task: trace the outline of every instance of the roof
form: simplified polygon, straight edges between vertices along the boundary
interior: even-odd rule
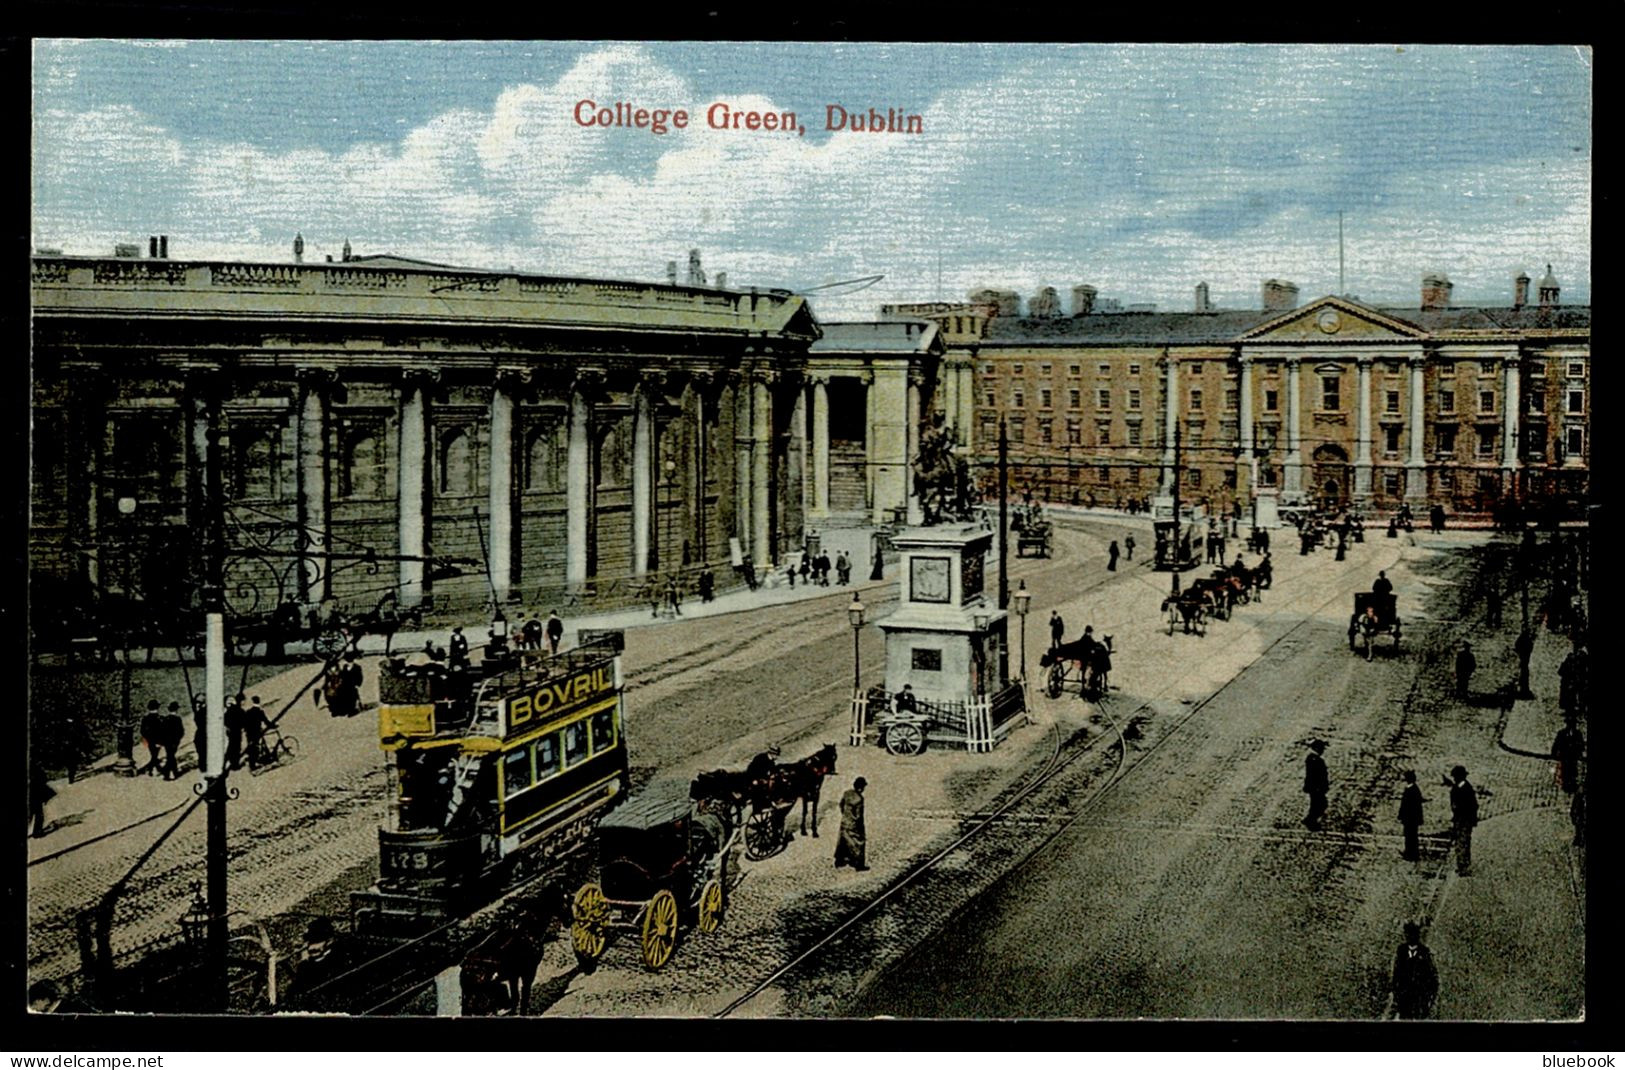
[[[688,781],[668,778],[655,781],[611,811],[600,823],[600,829],[618,829],[640,831],[661,827],[688,816],[691,806]]]
[[[907,354],[941,352],[940,331],[935,324],[924,320],[896,319],[881,321],[846,322],[819,322],[823,336],[811,345],[809,354],[842,353],[884,353]]]

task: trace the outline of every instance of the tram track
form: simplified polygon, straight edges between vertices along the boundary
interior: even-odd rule
[[[807,963],[912,888],[922,883],[948,861],[999,828],[1044,829],[1044,834],[994,879],[1002,879],[1020,870],[1086,816],[1133,771],[1272,652],[1312,622],[1318,614],[1347,596],[1339,589],[1262,648],[1250,664],[1192,706],[1137,755],[1132,765],[1128,761],[1129,744],[1124,734],[1124,724],[1132,724],[1166,698],[1166,694],[1144,698],[1124,719],[1112,716],[1109,700],[1095,705],[1115,736],[1116,766],[1083,802],[1071,808],[1051,825],[1004,821],[1016,808],[1059,779],[1089,755],[1098,753],[1099,736],[1063,756],[1067,745],[1078,738],[1057,741],[1044,766],[999,806],[976,820],[972,827],[908,872],[769,975],[711,1016],[724,1019],[763,995],[791,971]],[[938,927],[949,925],[977,898],[977,893],[944,917]],[[930,938],[926,932],[914,946]],[[1053,726],[1059,738],[1059,725]]]

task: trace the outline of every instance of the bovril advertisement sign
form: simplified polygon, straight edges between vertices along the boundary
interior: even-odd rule
[[[602,663],[568,676],[542,682],[529,692],[506,699],[506,721],[510,731],[532,722],[562,714],[616,693],[618,689],[618,660]]]

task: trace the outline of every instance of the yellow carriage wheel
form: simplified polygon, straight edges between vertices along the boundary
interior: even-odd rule
[[[702,933],[712,933],[720,927],[724,906],[724,896],[721,881],[713,879],[707,882],[702,889],[699,901],[698,927]]]
[[[643,961],[649,969],[658,970],[668,961],[675,946],[678,923],[678,907],[674,895],[668,890],[661,889],[649,902],[644,912],[641,942]]]
[[[607,899],[598,883],[587,883],[578,890],[572,905],[572,939],[575,952],[583,962],[593,962],[603,955],[606,945],[610,911]]]

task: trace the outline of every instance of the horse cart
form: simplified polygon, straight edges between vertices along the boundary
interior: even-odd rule
[[[591,970],[606,952],[612,932],[636,933],[643,963],[649,970],[658,970],[668,962],[684,926],[710,934],[721,926],[737,866],[732,860],[740,831],[731,821],[730,808],[711,799],[694,799],[679,781],[659,782],[611,812],[598,824],[599,881],[586,883],[577,891],[572,904],[572,944],[583,969]]]
[[[1162,600],[1162,610],[1167,616],[1169,636],[1173,635],[1176,628],[1182,628],[1184,634],[1195,634],[1199,636],[1206,636],[1207,622],[1214,608],[1212,593],[1193,586]]]
[[[1031,556],[1045,558],[1051,556],[1053,537],[1053,523],[1042,516],[1039,506],[1035,505],[1029,508],[1018,506],[1010,526],[1017,536],[1017,557]]]
[[[1387,634],[1392,636],[1394,651],[1398,651],[1401,639],[1401,621],[1397,613],[1397,599],[1393,593],[1356,592],[1354,599],[1354,610],[1350,619],[1348,635],[1351,651],[1362,652],[1369,662],[1373,658],[1377,636]]]
[[[693,799],[705,800],[726,813],[728,824],[741,830],[747,858],[756,862],[781,852],[790,841],[785,828],[786,817],[798,801],[802,803],[801,832],[805,836],[810,815],[813,837],[817,838],[817,810],[823,779],[836,771],[836,747],[828,743],[812,755],[794,762],[778,763],[766,754],[758,756],[745,771],[717,770],[699,773],[690,788]]]
[[[1111,665],[1112,637],[1107,635],[1102,642],[1096,642],[1092,637],[1061,644],[1040,657],[1040,668],[1048,670],[1045,679],[1046,693],[1052,698],[1059,698],[1062,694],[1074,689],[1082,698],[1106,696],[1109,691],[1109,676]]]

